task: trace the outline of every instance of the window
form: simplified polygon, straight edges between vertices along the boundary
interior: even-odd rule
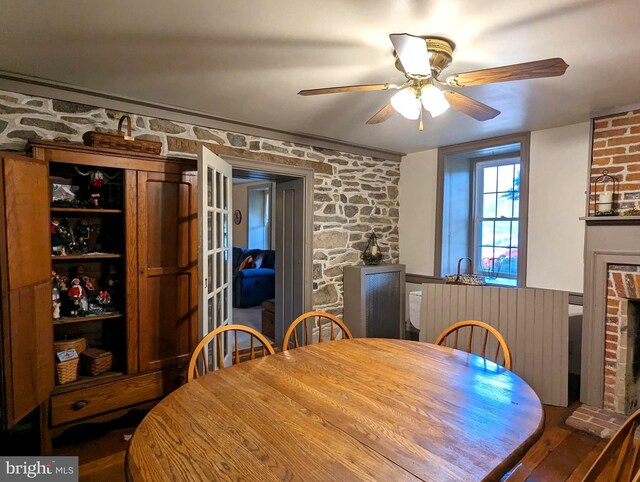
[[[476,250],[474,258],[476,260],[475,271],[483,274],[488,282],[517,286],[518,264],[520,162],[518,158],[504,160],[477,162],[475,166],[475,189],[477,194],[474,207],[474,246]]]
[[[436,267],[440,269],[439,276],[456,273],[459,258],[470,258],[473,262],[462,264],[464,274],[470,272],[484,276],[486,283],[505,286],[521,286],[525,285],[528,151],[528,135],[518,135],[494,140],[479,141],[457,146],[446,147],[439,150],[438,219],[436,233]]]
[[[270,249],[270,238],[271,186],[264,186],[257,187],[250,187],[248,190],[248,247],[252,249],[261,249],[266,250]]]

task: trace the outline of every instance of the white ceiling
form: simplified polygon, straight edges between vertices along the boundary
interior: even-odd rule
[[[486,0],[481,2],[458,0],[328,0],[313,2],[301,0],[156,0],[152,1],[116,0],[101,2],[82,0],[3,0],[0,6],[0,70],[48,79],[92,90],[206,112],[220,117],[289,132],[309,134],[404,153],[509,133],[540,129],[584,121],[595,111],[640,101],[640,0]],[[464,93],[503,111],[496,119],[481,123],[452,110],[436,119],[427,118],[424,132],[417,131],[417,123],[396,115],[381,125],[365,125],[365,121],[387,102],[392,92],[366,92],[307,97],[295,95],[302,89],[363,83],[400,82],[404,77],[394,68],[388,34],[395,32],[443,35],[457,43],[453,64],[445,74],[560,56],[570,65],[565,76],[466,88]]]

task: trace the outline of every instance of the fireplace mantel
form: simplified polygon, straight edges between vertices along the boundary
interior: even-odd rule
[[[587,225],[613,225],[617,224],[632,225],[640,225],[640,216],[585,216],[578,219],[585,221]]]

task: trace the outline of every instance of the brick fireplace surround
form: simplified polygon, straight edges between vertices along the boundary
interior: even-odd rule
[[[638,385],[638,367],[640,363],[640,353],[634,353],[640,333],[638,331],[638,309],[636,304],[640,298],[640,266],[632,265],[609,265],[608,274],[607,297],[607,308],[605,334],[605,366],[603,408],[619,413],[631,414],[638,406],[638,399],[640,392]]]
[[[584,308],[582,358],[581,401],[589,405],[620,414],[628,414],[639,405],[640,390],[635,379],[640,377],[640,364],[633,365],[633,353],[636,346],[637,314],[640,301],[640,216],[629,216],[594,217],[591,197],[585,229],[585,253]],[[628,209],[640,209],[640,110],[635,108],[624,112],[594,119],[593,126],[590,186],[605,168],[618,181],[618,188],[613,200],[613,208],[619,215]]]

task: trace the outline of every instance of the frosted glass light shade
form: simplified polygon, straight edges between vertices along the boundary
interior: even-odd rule
[[[446,99],[444,93],[430,83],[422,88],[421,99],[425,109],[429,111],[432,117],[437,117],[449,109],[450,105]]]
[[[417,97],[416,92],[413,88],[408,87],[397,92],[391,99],[391,103],[394,109],[404,117],[411,120],[415,120],[419,117],[422,106],[419,98]]]

